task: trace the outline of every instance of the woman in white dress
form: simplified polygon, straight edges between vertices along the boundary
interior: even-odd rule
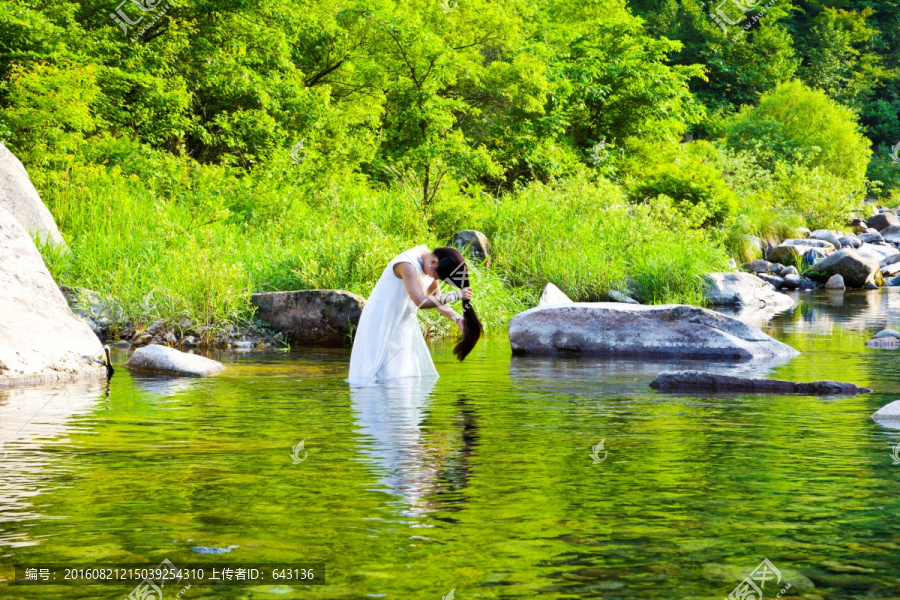
[[[435,309],[457,323],[464,337],[453,350],[459,360],[463,360],[474,347],[482,332],[482,326],[471,304],[472,291],[464,258],[455,248],[437,248],[432,251],[423,245],[401,253],[388,264],[367,301],[358,324],[351,355],[349,381],[353,385],[367,385],[407,377],[438,377],[416,316],[418,309]],[[460,290],[440,295],[439,281],[445,281]],[[448,305],[463,300],[463,316],[459,315]]]

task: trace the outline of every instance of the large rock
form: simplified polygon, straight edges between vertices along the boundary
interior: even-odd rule
[[[854,249],[848,248],[837,251],[815,265],[815,270],[824,273],[828,276],[841,275],[846,285],[852,288],[862,288],[868,279],[876,273],[880,276],[880,269],[879,260],[865,255]]]
[[[842,246],[838,236],[833,231],[822,229],[814,231],[810,234],[809,239],[825,241],[831,243],[836,249],[840,249]]]
[[[889,227],[900,225],[900,221],[894,213],[887,212],[883,212],[870,217],[865,220],[869,228],[873,228],[879,231],[879,232]]]
[[[479,261],[483,261],[485,267],[491,267],[489,242],[484,234],[475,230],[463,230],[454,234],[451,239],[450,245],[474,259]]]
[[[797,351],[765,334],[757,328],[704,308],[679,305],[631,305],[615,303],[575,303],[571,305],[556,305],[533,308],[515,316],[508,327],[513,354],[536,354],[549,355],[575,353],[612,356],[702,358],[718,360],[785,359],[798,355]]]
[[[73,314],[49,272],[25,227],[5,209],[0,208],[0,385],[89,377],[103,377],[107,374],[101,358],[103,349],[100,341],[87,324]]]
[[[542,306],[552,304],[572,304],[573,302],[568,296],[552,283],[548,283],[544,289],[539,300],[538,306]]]
[[[881,231],[880,233],[884,241],[893,244],[900,244],[900,225],[893,225],[895,226],[890,226]]]
[[[895,422],[900,424],[900,400],[896,400],[886,405],[877,411],[872,416],[872,418],[877,421]]]
[[[869,393],[870,389],[858,387],[854,384],[827,380],[810,382],[809,383],[739,377],[704,371],[688,370],[689,371],[666,372],[661,373],[650,383],[650,387],[664,392],[689,391],[711,393],[720,392],[743,393],[800,394],[811,395],[851,395]]]
[[[27,172],[19,159],[0,144],[0,154],[2,158],[0,162],[0,207],[6,210],[19,221],[30,235],[36,235],[41,243],[49,243],[66,248],[65,243],[51,214],[41,200],[39,195],[31,182]]]
[[[874,258],[880,262],[893,256],[900,255],[900,251],[896,248],[890,245],[878,245],[866,243],[860,246],[857,250],[861,255]]]
[[[798,261],[807,251],[812,250],[823,257],[831,254],[836,250],[834,245],[826,241],[805,239],[788,239],[769,251],[768,260],[772,262],[778,262],[784,264],[792,264]]]
[[[158,345],[150,345],[136,350],[131,357],[123,366],[131,370],[146,372],[191,376],[204,376],[213,375],[224,370],[225,366],[220,362],[197,355],[185,353],[170,347]]]
[[[766,281],[749,273],[738,272],[734,273],[712,273],[704,276],[706,285],[705,299],[713,305],[781,308],[788,309],[795,305],[794,300],[788,296],[774,291]]]
[[[842,247],[846,247],[859,248],[862,243],[856,236],[841,236],[838,240]]]
[[[358,295],[342,290],[304,290],[253,294],[250,301],[258,308],[256,316],[269,324],[276,330],[285,334],[287,340],[293,343],[311,345],[341,346],[349,343],[351,333],[357,326],[366,300]]]

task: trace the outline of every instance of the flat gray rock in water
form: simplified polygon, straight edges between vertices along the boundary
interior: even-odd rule
[[[38,193],[31,182],[26,170],[20,161],[0,143],[0,207],[6,210],[19,221],[30,235],[37,233],[41,242],[45,244],[48,240],[53,244],[65,247],[65,243],[51,214],[42,201]]]
[[[649,386],[663,392],[687,391],[706,392],[753,393],[823,395],[852,395],[872,392],[868,389],[859,387],[854,384],[832,381],[817,381],[809,383],[739,377],[703,371],[687,370],[689,371],[666,372],[660,373]]]
[[[766,307],[788,309],[796,305],[794,300],[788,296],[774,291],[766,281],[750,273],[737,272],[735,273],[711,273],[704,276],[706,286],[705,299],[713,305],[757,307]]]
[[[680,305],[633,305],[614,303],[574,303],[570,305],[555,305],[533,308],[515,316],[509,324],[510,342],[514,355],[532,354],[547,355],[576,353],[613,356],[705,358],[715,360],[788,359],[800,354],[796,350],[770,337],[757,328],[713,311],[699,307]]]
[[[548,283],[544,289],[539,300],[538,306],[543,306],[551,304],[572,304],[573,302],[568,296],[552,283]]]
[[[202,376],[213,375],[224,370],[225,366],[220,362],[197,355],[189,354],[166,346],[156,345],[150,345],[136,350],[131,357],[123,366],[129,369],[137,371],[193,376]]]
[[[0,385],[37,382],[87,377],[105,377],[107,371],[100,359],[103,350],[100,341],[85,322],[74,315],[46,267],[30,236],[22,224],[5,209],[0,208]]]

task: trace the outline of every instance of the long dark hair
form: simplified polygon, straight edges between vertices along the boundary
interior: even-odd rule
[[[433,251],[439,261],[436,270],[440,279],[460,289],[470,286],[468,270],[463,255],[455,248],[441,247]],[[465,320],[465,331],[463,339],[458,342],[453,351],[460,362],[471,352],[480,338],[483,330],[482,325],[470,301],[463,300],[463,316]]]

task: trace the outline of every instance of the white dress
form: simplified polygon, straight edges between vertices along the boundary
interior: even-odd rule
[[[394,258],[387,266],[365,304],[357,329],[352,349],[348,382],[353,385],[364,386],[407,377],[419,377],[438,378],[437,373],[417,319],[417,307],[410,297],[401,279],[395,275],[393,269],[396,264],[406,262],[414,265],[424,292],[435,280],[424,273],[421,255],[429,249],[423,245],[406,251]]]

